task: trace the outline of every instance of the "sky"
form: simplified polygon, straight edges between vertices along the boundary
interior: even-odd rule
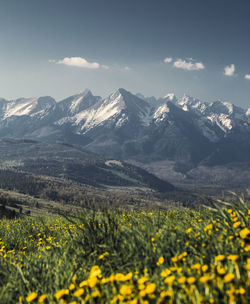
[[[160,97],[172,92],[179,96],[187,94],[208,102],[216,100],[228,101],[246,108],[250,108],[250,0],[242,0],[125,0],[0,0],[0,96],[7,99],[25,97],[49,95],[59,100],[89,88],[94,94],[105,97],[113,91],[121,87],[133,93],[141,93],[145,95]]]

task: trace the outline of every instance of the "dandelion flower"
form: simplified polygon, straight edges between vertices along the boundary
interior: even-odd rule
[[[189,277],[187,280],[188,284],[194,284],[196,280],[196,278],[194,277]]]
[[[31,302],[36,299],[38,295],[37,294],[36,292],[32,292],[26,297],[26,301],[29,302]]]
[[[39,303],[44,303],[47,298],[47,296],[48,295],[44,294],[40,296],[38,302]]]
[[[77,297],[81,297],[84,293],[84,289],[82,288],[80,288],[74,292],[73,295],[73,296]]]
[[[145,290],[147,294],[151,294],[154,293],[155,289],[156,291],[156,284],[155,283],[152,283],[148,284]]]
[[[218,255],[215,257],[215,261],[223,261],[225,259],[225,255],[220,255],[222,254]]]
[[[69,294],[69,290],[67,289],[63,289],[59,290],[59,291],[54,294],[56,295],[54,295],[56,299],[60,299],[66,295],[67,295]]]
[[[236,261],[239,257],[238,255],[229,255],[227,258],[227,259],[232,261]]]
[[[232,281],[233,279],[234,281],[235,275],[233,273],[229,273],[223,277],[225,278],[223,279],[225,283],[228,283]]]
[[[243,239],[247,238],[250,233],[250,230],[247,228],[245,228],[241,230],[240,233],[240,237]]]
[[[158,259],[157,263],[157,267],[158,266],[164,263],[164,257],[162,256]]]

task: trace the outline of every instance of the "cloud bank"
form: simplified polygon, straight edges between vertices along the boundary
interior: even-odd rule
[[[233,64],[229,65],[231,66],[226,66],[224,69],[224,75],[228,76],[230,77],[234,75],[235,71],[235,65]]]
[[[250,80],[250,74],[246,74],[245,77],[245,79]]]
[[[85,58],[79,57],[65,57],[65,58],[56,62],[57,64],[61,64],[69,66],[72,66],[81,68],[94,69],[98,69],[100,68],[100,64],[96,62],[88,62]]]

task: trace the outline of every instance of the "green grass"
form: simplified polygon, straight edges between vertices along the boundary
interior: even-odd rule
[[[249,206],[241,200],[239,204],[232,207],[223,205],[215,210],[206,210],[196,211],[184,209],[171,209],[164,211],[159,211],[99,210],[84,210],[68,217],[55,216],[45,217],[29,217],[13,220],[0,220],[0,303],[81,303],[232,303],[249,303],[250,258]],[[46,295],[46,301],[39,297]]]

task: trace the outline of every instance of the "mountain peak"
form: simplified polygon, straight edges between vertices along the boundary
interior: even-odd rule
[[[173,93],[169,93],[167,94],[162,98],[166,100],[166,99],[170,101],[174,101],[176,98],[175,94]]]
[[[116,91],[118,92],[123,96],[131,95],[133,94],[123,88],[120,88]]]
[[[81,91],[77,94],[75,95],[81,96],[79,95],[84,96],[90,95],[93,96],[93,95],[90,89],[87,88],[85,89],[82,91]]]

